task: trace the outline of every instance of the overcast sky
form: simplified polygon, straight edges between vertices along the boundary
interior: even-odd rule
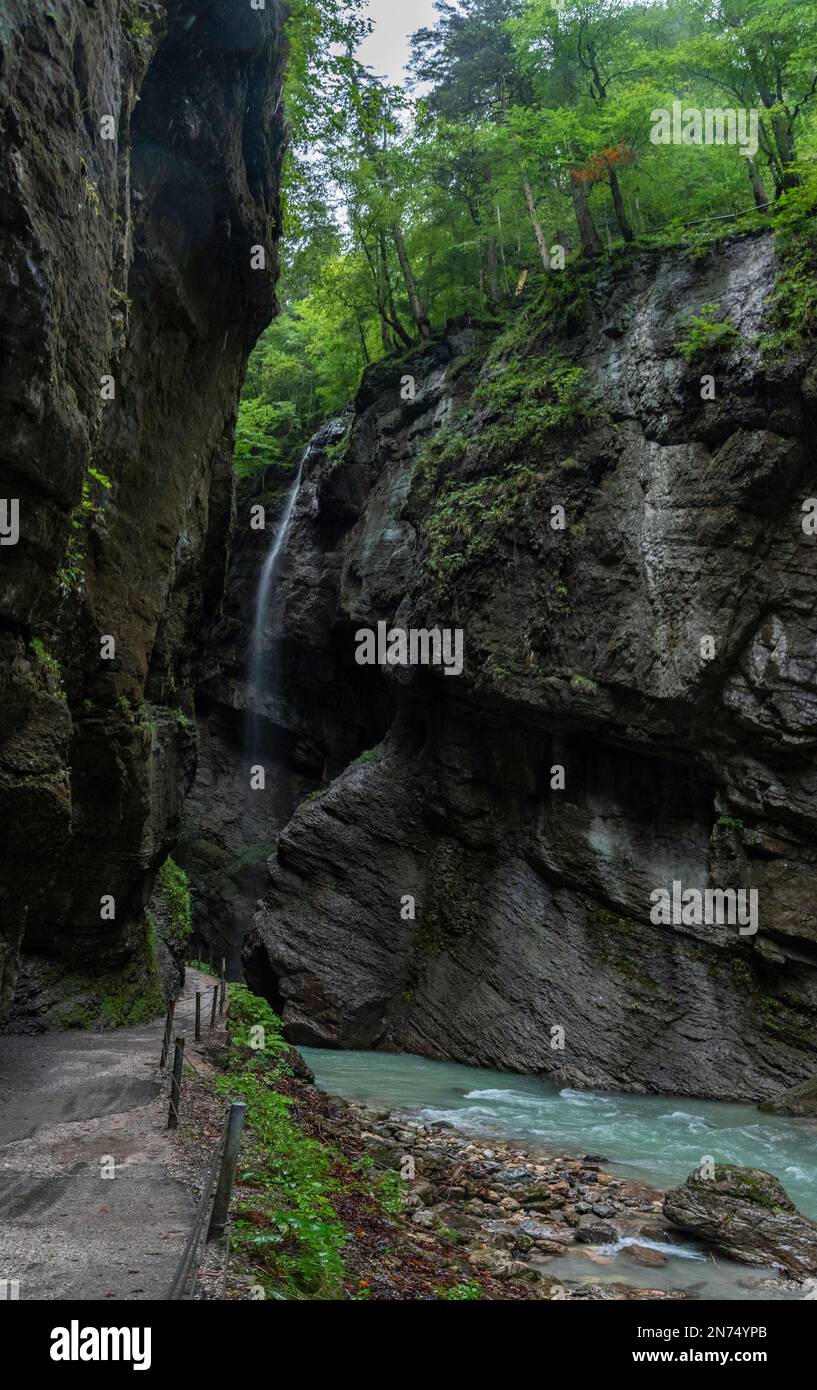
[[[405,80],[404,67],[408,59],[409,50],[408,37],[417,29],[431,24],[434,18],[434,0],[369,0],[369,13],[375,24],[375,31],[362,45],[358,54],[360,60],[394,83]]]

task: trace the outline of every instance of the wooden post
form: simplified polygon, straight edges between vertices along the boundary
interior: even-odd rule
[[[215,1025],[218,1003],[219,991],[218,986],[213,986],[213,994],[209,1030],[211,1033]]]
[[[184,1037],[176,1037],[175,1042],[175,1050],[171,1082],[171,1088],[168,1124],[168,1129],[176,1129],[178,1125],[181,1084],[183,1066],[185,1042]]]
[[[226,980],[223,974],[222,976],[220,986],[220,1003],[219,1012],[220,1016],[223,1016],[225,1011],[226,989]]]
[[[172,1000],[169,1005],[166,1020],[160,1062],[160,1068],[164,1069],[167,1059],[172,1028],[175,1006],[175,1000]]]
[[[242,1102],[231,1102],[226,1135],[217,1185],[207,1236],[208,1241],[222,1237],[226,1227],[241,1139],[245,1122],[246,1104]]]
[[[197,991],[195,997],[195,1016],[194,1041],[198,1043],[201,1039],[201,993]]]

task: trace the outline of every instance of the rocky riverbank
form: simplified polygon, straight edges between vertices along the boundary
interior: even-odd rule
[[[293,1101],[292,1117],[305,1134],[328,1145],[353,1165],[366,1158],[379,1172],[399,1174],[402,1180],[400,1208],[386,1217],[358,1197],[350,1197],[339,1209],[349,1234],[344,1249],[348,1296],[378,1299],[445,1298],[617,1300],[689,1298],[695,1295],[671,1285],[667,1247],[689,1246],[690,1240],[663,1214],[661,1193],[643,1183],[610,1175],[602,1155],[549,1154],[506,1141],[462,1134],[441,1123],[427,1123],[411,1115],[348,1102],[318,1090],[297,1053],[291,1052],[298,1075],[277,1077],[276,1083]],[[760,1296],[796,1295],[801,1285],[761,1270],[749,1271],[737,1282]],[[231,1297],[247,1297],[252,1278],[230,1280]],[[615,1261],[623,1267],[620,1280],[599,1275]],[[560,1257],[572,1256],[570,1280],[560,1271]],[[575,1275],[575,1259],[586,1260],[586,1276]],[[655,1282],[644,1277],[645,1267],[656,1270]]]
[[[585,1299],[682,1298],[693,1296],[664,1278],[651,1288],[629,1283],[625,1274],[619,1282],[594,1280],[594,1267],[608,1266],[618,1259],[625,1265],[661,1269],[667,1265],[671,1247],[689,1247],[689,1239],[668,1216],[667,1206],[658,1191],[640,1182],[614,1177],[605,1171],[603,1155],[538,1154],[511,1143],[456,1133],[444,1125],[427,1124],[404,1115],[351,1106],[352,1124],[361,1124],[360,1141],[376,1161],[411,1173],[407,1159],[414,1159],[414,1178],[406,1177],[405,1209],[411,1224],[453,1240],[469,1268],[506,1284],[520,1279],[534,1284],[540,1297]],[[747,1288],[766,1288],[770,1297],[799,1287],[791,1279],[769,1278],[766,1271],[740,1281]],[[570,1254],[587,1259],[587,1276],[564,1284],[558,1258]],[[778,1249],[762,1250],[762,1241],[755,1244],[756,1264],[775,1264]],[[710,1243],[722,1248],[720,1237]]]

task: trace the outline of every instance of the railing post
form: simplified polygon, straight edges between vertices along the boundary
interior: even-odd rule
[[[160,1068],[164,1070],[167,1060],[175,1008],[175,1000],[171,1000],[168,1009],[165,1026],[160,1062]]]
[[[207,1236],[208,1241],[220,1238],[223,1234],[226,1227],[240,1144],[245,1122],[246,1104],[242,1102],[231,1102],[230,1109],[219,1176]]]
[[[175,1049],[171,1083],[170,1103],[168,1117],[168,1129],[176,1129],[178,1125],[180,1098],[185,1042],[184,1037],[176,1037],[175,1042]]]
[[[213,987],[213,996],[212,1000],[210,1021],[209,1028],[209,1032],[212,1032],[216,1022],[219,993],[219,987],[217,985]]]
[[[222,975],[220,986],[220,1003],[219,1012],[220,1016],[223,1016],[225,1011],[226,989],[226,979],[224,973]]]
[[[198,1043],[201,1039],[201,993],[197,991],[195,997],[195,1014],[194,1041]]]

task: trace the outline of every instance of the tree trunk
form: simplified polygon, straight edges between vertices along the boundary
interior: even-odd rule
[[[628,218],[616,169],[610,164],[609,169],[609,180],[617,223],[625,242],[632,242],[634,238],[633,230]]]
[[[495,236],[489,235],[486,241],[485,270],[487,291],[489,307],[494,308],[501,302],[502,292],[499,275],[499,263],[497,241]]]
[[[383,285],[385,306],[383,310],[383,315],[399,341],[406,346],[412,346],[412,339],[402,324],[394,300],[393,290],[389,271],[384,238],[381,234],[378,238],[378,245],[379,259]]]
[[[524,195],[537,243],[543,266],[546,271],[550,269],[549,251],[541,224],[537,216],[534,196],[529,182],[526,177],[523,183]]]
[[[393,227],[393,236],[410,306],[413,319],[422,339],[428,339],[431,334],[431,327],[420,300],[416,283],[408,255],[400,222],[396,221]]]
[[[747,157],[746,162],[748,175],[752,186],[755,205],[757,209],[764,208],[768,200],[759,165],[756,159]]]
[[[359,316],[357,319],[357,325],[359,333],[363,355],[364,365],[370,365],[370,357],[367,346],[365,333]]]
[[[771,109],[771,123],[782,169],[782,189],[787,189],[800,186],[800,178],[790,167],[796,158],[796,150],[792,132],[785,114],[780,110]]]
[[[572,173],[571,178],[571,195],[579,233],[581,246],[583,255],[589,258],[600,257],[603,253],[603,246],[593,221],[589,206],[587,186]]]

